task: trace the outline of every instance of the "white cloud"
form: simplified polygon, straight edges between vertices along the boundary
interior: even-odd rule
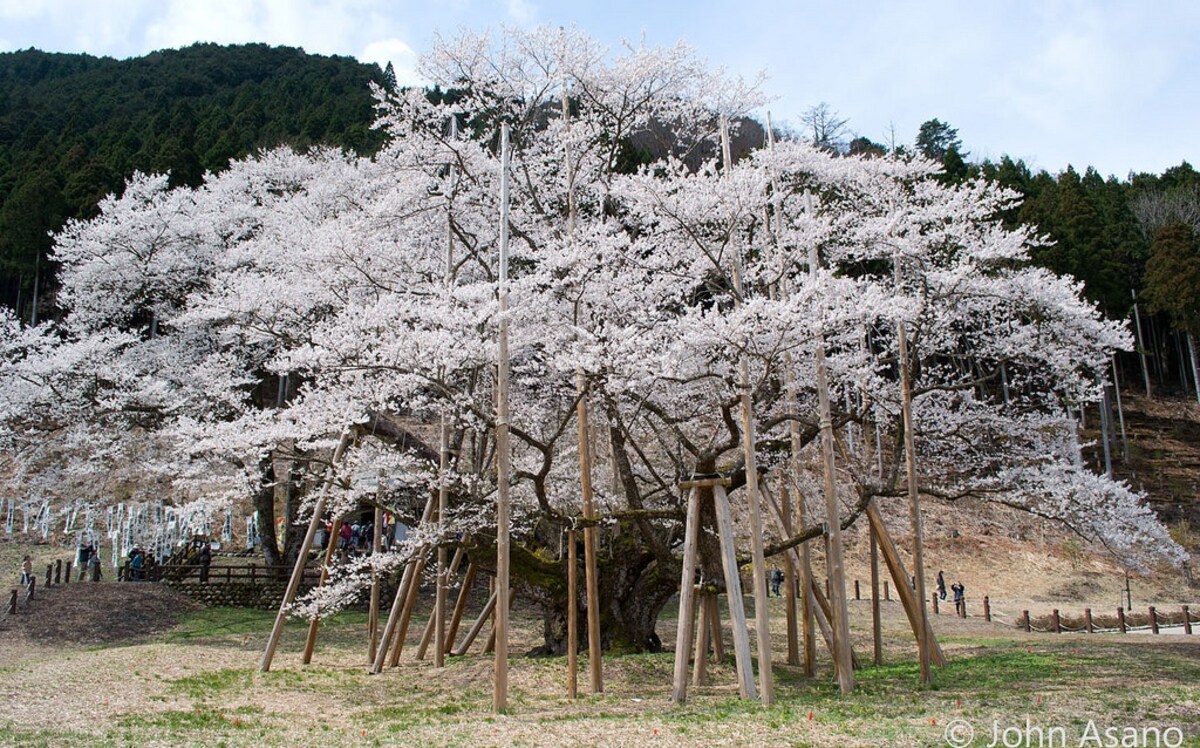
[[[426,83],[417,72],[417,65],[418,55],[408,44],[398,38],[391,38],[369,42],[358,57],[363,62],[376,62],[382,69],[390,61],[393,65],[397,82],[401,86],[420,86]]]
[[[519,25],[526,26],[533,24],[537,19],[538,15],[536,7],[527,0],[507,0],[507,10],[508,14],[513,21]]]

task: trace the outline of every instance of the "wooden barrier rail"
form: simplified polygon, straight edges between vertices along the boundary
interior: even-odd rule
[[[283,565],[243,564],[169,564],[133,569],[127,561],[119,570],[119,580],[152,582],[167,581],[195,581],[202,584],[217,583],[255,584],[287,580],[292,570],[291,566]],[[316,584],[320,577],[320,566],[312,565],[304,569],[304,583]]]

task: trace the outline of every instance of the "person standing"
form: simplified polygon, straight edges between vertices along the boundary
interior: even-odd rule
[[[206,540],[201,546],[199,554],[200,572],[200,582],[203,584],[208,582],[209,574],[209,570],[211,563],[211,544]]]
[[[947,595],[947,591],[943,573],[940,569],[937,575],[937,592],[939,599],[943,601],[946,600]]]
[[[965,587],[959,580],[950,587],[954,594],[954,602],[956,614],[960,617],[965,617]]]
[[[102,575],[101,563],[99,549],[93,549],[88,562],[88,567],[92,582],[97,582],[101,581]]]
[[[21,586],[27,587],[33,579],[32,564],[31,555],[25,554],[21,566]]]

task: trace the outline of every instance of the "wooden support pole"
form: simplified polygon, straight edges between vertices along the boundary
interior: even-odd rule
[[[710,641],[713,651],[713,661],[719,663],[724,661],[725,657],[718,597],[716,593],[706,595],[705,603],[708,608],[708,621],[711,629],[710,636]]]
[[[885,601],[890,601],[890,589],[888,580],[884,580],[883,583],[884,597]]]
[[[918,616],[914,590],[909,586],[909,578],[880,513],[873,501],[867,504],[866,512],[871,531],[876,537],[881,554],[895,584],[896,590],[904,607],[915,638],[920,630],[921,620]],[[945,664],[945,658],[927,617],[924,622],[930,645],[931,663],[940,667]]]
[[[46,573],[45,586],[48,587],[51,585],[53,566],[53,564],[47,564]],[[121,575],[117,575],[119,580],[122,578]]]
[[[871,581],[873,659],[874,665],[881,665],[883,660],[882,651],[881,608],[879,578],[879,558],[877,542],[873,533],[868,532]]]
[[[858,579],[854,579],[854,593],[856,602],[861,600],[860,583]]]
[[[1151,630],[1153,634],[1160,634],[1158,618],[1155,606],[1149,606],[1149,615]]]
[[[748,699],[757,698],[750,655],[748,632],[734,542],[733,525],[729,503],[723,485],[717,484],[712,489],[715,507],[724,573],[733,634],[735,659],[741,682],[739,691],[742,697]]]
[[[63,579],[64,584],[69,584],[71,579],[72,571],[72,563],[69,559],[65,564],[65,571]]]
[[[468,631],[462,643],[452,652],[456,656],[462,656],[467,652],[474,641],[493,612],[495,608],[497,600],[497,594],[494,590],[473,625]]]
[[[1031,633],[1031,624],[1029,612],[1028,610],[1024,610],[1022,619],[1023,623],[1023,628],[1026,633]]]
[[[14,615],[17,613],[18,597],[18,589],[15,588],[11,590],[11,594],[7,612],[10,615]]]
[[[1060,614],[1058,609],[1053,609],[1052,614],[1052,627],[1055,633],[1061,634],[1062,630]]]
[[[1094,633],[1093,617],[1091,608],[1085,608],[1085,622],[1086,632],[1090,634]]]
[[[350,429],[344,429],[332,456],[325,480],[314,506],[311,520],[300,549],[287,587],[279,608],[260,663],[260,672],[268,672],[286,620],[287,608],[293,600],[303,579],[304,569],[315,538],[317,527],[322,521],[327,497],[335,477],[334,469],[352,440]]]
[[[446,652],[450,653],[453,647],[470,592],[473,586],[477,571],[476,564],[469,562],[465,573],[449,624],[446,640]]]
[[[61,584],[62,564],[62,560],[58,558],[55,562],[54,582],[55,586]]]
[[[675,652],[672,694],[670,699],[678,705],[686,700],[687,680],[687,663],[692,636],[693,614],[692,600],[695,589],[695,574],[700,524],[700,487],[691,487],[688,498],[681,574],[677,634]]]
[[[380,576],[377,570],[373,569],[369,602],[368,623],[368,663],[373,663],[376,656],[378,645],[380,605]],[[377,505],[374,510],[373,525],[372,554],[376,556],[382,552],[382,528],[383,512],[381,506]],[[381,502],[383,489],[382,470],[380,472],[377,495],[377,500]]]
[[[585,584],[589,660],[589,682],[592,693],[603,693],[602,634],[600,624],[600,608],[598,582],[596,527],[590,524],[583,530],[584,540]],[[583,517],[587,519],[596,519],[591,476],[591,445],[587,396],[587,385],[582,369],[576,370],[577,413]]]
[[[693,599],[694,606],[697,610],[698,616],[697,632],[695,638],[695,651],[693,657],[693,686],[698,687],[705,685],[707,681],[707,661],[711,628],[708,618],[710,613],[707,603],[709,592],[698,592]]]
[[[489,634],[489,638],[483,650],[483,654],[493,653],[494,651],[496,639],[496,629],[494,623],[495,617],[495,613],[493,610],[493,626]],[[510,589],[510,593],[508,597],[510,606],[512,604],[515,593],[515,590]]]
[[[905,325],[903,319],[897,319],[898,353],[901,389],[903,438],[906,458],[906,479],[910,510],[910,522],[913,539],[912,553],[914,572],[914,586],[918,627],[916,636],[919,649],[920,679],[922,683],[931,683],[931,655],[930,630],[925,603],[926,594],[923,552],[923,535],[919,499],[914,431],[912,412],[911,362],[909,356]],[[897,295],[902,291],[902,280],[900,259],[898,254],[894,260],[894,278]]]
[[[985,595],[983,601],[983,605],[984,615],[985,621],[990,622],[992,621],[990,605],[990,597]]]
[[[816,612],[824,617],[826,624],[826,636],[829,643],[832,643],[831,634],[832,630],[828,626],[828,622],[832,620],[832,606],[828,597],[821,591],[819,587],[813,586],[813,594],[816,605]],[[852,646],[850,648],[850,655],[851,665],[853,669],[859,669],[859,663]],[[830,649],[831,654],[834,650]]]
[[[332,538],[337,538],[344,521],[343,517],[339,517],[334,520],[330,533],[330,540],[327,544],[326,552],[319,576],[318,587],[325,587],[329,574],[329,569],[333,562],[336,546]],[[311,663],[320,624],[320,616],[315,616],[310,622],[302,659],[302,663],[307,665]]]
[[[931,595],[932,610],[935,615],[940,614],[938,602],[938,596],[936,592]]]
[[[413,568],[413,572],[408,585],[395,640],[389,660],[389,667],[397,667],[405,642],[418,597],[422,579],[427,561],[424,555],[417,558]]]
[[[567,690],[569,699],[575,699],[577,695],[578,645],[578,610],[576,530],[570,529],[567,533],[567,539],[568,551],[567,556],[568,602],[567,640],[566,644],[568,665],[567,670]]]
[[[769,593],[764,553],[761,496],[758,487],[755,428],[752,399],[752,386],[747,359],[743,355],[739,361],[739,384],[741,408],[742,446],[744,457],[751,552],[756,625],[756,640],[759,663],[759,691],[763,705],[768,706],[774,703],[773,675],[769,620]],[[725,174],[733,167],[727,119],[722,114],[720,122]],[[731,266],[731,276],[738,303],[745,299],[740,267],[740,258],[734,255]]]
[[[436,616],[430,614],[416,653],[416,660],[423,660],[435,637],[435,630],[437,622]],[[449,580],[454,577],[464,555],[464,551],[460,545],[456,550],[452,559],[446,568],[447,590],[449,585]],[[443,622],[443,640],[440,644],[444,655],[446,650],[445,627]]]
[[[413,557],[406,562],[400,583],[393,601],[388,618],[382,633],[379,649],[369,671],[373,675],[381,672],[401,619],[403,607],[407,598],[407,592],[412,580],[417,558],[427,552],[427,546],[421,546]],[[435,494],[431,494],[422,513],[420,524],[424,524],[429,521],[435,509]]]
[[[1192,627],[1190,618],[1189,605],[1182,605],[1182,613],[1184,632],[1185,635],[1192,635]]]
[[[502,713],[507,710],[508,678],[508,662],[510,563],[510,484],[509,403],[508,319],[508,292],[507,288],[509,228],[509,179],[510,163],[509,126],[507,122],[501,124],[501,195],[499,281],[498,286],[499,352],[497,387],[496,448],[497,478],[496,525],[496,543],[497,547],[496,580],[497,596],[495,629],[497,642],[495,647],[494,672],[493,712]]]
[[[441,416],[440,433],[438,504],[438,542],[436,554],[436,588],[433,614],[430,618],[434,627],[434,668],[444,668],[447,594],[448,580],[446,537],[449,485],[449,422],[444,411]]]
[[[787,649],[787,664],[795,666],[800,665],[799,628],[797,605],[797,585],[798,569],[791,553],[786,553],[784,557],[785,609]],[[790,499],[790,494],[785,481],[780,481],[779,490],[784,539],[791,536],[790,519],[793,511]]]
[[[1127,627],[1124,607],[1119,606],[1117,610],[1117,617],[1120,631],[1124,634],[1127,633]],[[1027,630],[1028,632],[1028,612],[1026,611]]]

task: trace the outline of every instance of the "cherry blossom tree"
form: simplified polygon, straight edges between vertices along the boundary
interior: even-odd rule
[[[327,485],[337,515],[378,501],[416,526],[426,498],[445,481],[452,492],[449,526],[484,569],[494,562],[496,295],[500,165],[495,129],[506,121],[513,131],[511,309],[514,581],[519,593],[544,605],[547,649],[561,652],[566,585],[558,550],[564,528],[580,525],[579,443],[575,436],[576,376],[582,372],[593,413],[590,436],[603,541],[601,603],[606,644],[621,649],[657,648],[654,621],[678,585],[683,511],[677,483],[691,474],[724,471],[744,485],[737,363],[748,362],[760,461],[803,498],[810,482],[790,469],[791,427],[798,423],[798,464],[817,468],[816,348],[826,350],[839,441],[841,497],[852,524],[870,501],[905,495],[896,326],[908,333],[922,493],[934,499],[992,501],[1059,521],[1137,564],[1182,554],[1136,492],[1081,468],[1073,425],[1063,412],[1093,397],[1112,349],[1128,347],[1127,335],[1081,300],[1078,286],[1029,265],[1030,233],[1005,230],[996,218],[1016,198],[988,182],[941,185],[936,165],[919,158],[844,158],[796,141],[758,150],[722,165],[715,157],[720,117],[735,122],[763,104],[758,83],[709,70],[688,47],[605,49],[575,30],[539,29],[438,41],[423,67],[438,91],[377,91],[388,146],[373,160],[330,151],[273,151],[235,164],[197,188],[168,189],[165,177],[137,176],[91,220],[70,224],[56,240],[65,314],[59,323],[24,329],[5,319],[0,416],[16,457],[12,490],[67,470],[81,476],[127,474],[126,483],[191,500],[254,500],[265,512],[280,484],[292,493],[295,521]],[[323,616],[352,599],[372,568],[389,570],[438,534],[420,526],[411,541],[387,556],[354,563],[301,607]],[[438,423],[451,424],[450,475],[438,478]],[[820,535],[815,523],[771,544],[770,554]],[[700,545],[706,576],[718,576],[714,540]],[[336,466],[329,458],[342,433],[353,445]],[[658,143],[650,164],[634,143]]]

